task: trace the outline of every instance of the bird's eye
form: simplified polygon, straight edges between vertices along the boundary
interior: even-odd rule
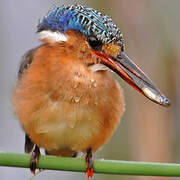
[[[89,44],[93,49],[97,50],[101,50],[102,46],[102,42],[97,39],[96,37],[92,36],[91,35],[88,39]]]

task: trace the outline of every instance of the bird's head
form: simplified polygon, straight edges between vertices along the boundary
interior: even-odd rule
[[[110,69],[116,73],[129,84],[139,92],[154,102],[164,106],[168,106],[170,104],[168,99],[164,96],[156,86],[143,72],[136,64],[132,62],[130,58],[125,54],[124,49],[124,42],[122,33],[120,32],[118,28],[113,22],[111,18],[91,8],[87,8],[83,6],[79,5],[70,5],[68,6],[61,6],[63,7],[56,6],[51,10],[40,21],[38,27],[38,35],[40,40],[46,43],[58,43],[61,47],[62,43],[68,43],[70,47],[75,44],[78,48],[82,54],[86,54],[87,58],[82,58],[84,62],[91,70],[95,72]],[[88,56],[85,52],[89,52]]]

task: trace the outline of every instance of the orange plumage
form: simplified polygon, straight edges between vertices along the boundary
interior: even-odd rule
[[[92,51],[86,42],[84,37],[78,33],[70,31],[66,34],[71,39],[64,43],[47,43],[47,42],[37,49],[33,56],[33,61],[29,69],[27,69],[23,76],[19,81],[13,95],[13,103],[15,107],[15,112],[19,119],[24,130],[35,144],[46,149],[51,155],[72,156],[74,152],[85,152],[90,146],[95,153],[111,136],[113,132],[116,128],[119,122],[124,109],[124,103],[122,91],[117,83],[108,71],[102,71],[92,72],[86,63],[92,63]],[[78,47],[75,42],[80,42]],[[96,61],[95,56],[93,61]]]

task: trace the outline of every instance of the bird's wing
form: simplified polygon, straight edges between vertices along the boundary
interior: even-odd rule
[[[30,50],[26,52],[23,56],[21,61],[20,66],[18,73],[18,79],[21,79],[22,74],[24,74],[26,69],[28,69],[30,66],[33,60],[33,56],[35,52],[39,47],[37,47],[35,48]],[[25,146],[24,148],[26,153],[30,153],[32,150],[34,146],[34,144],[31,140],[27,134],[25,136]]]
[[[27,134],[25,136],[25,146],[24,147],[25,153],[30,153],[34,147],[34,144]]]
[[[32,49],[31,49],[24,54],[21,61],[18,73],[18,79],[21,79],[22,74],[24,74],[26,69],[28,69],[30,66],[33,60],[33,57],[36,50],[39,49],[40,46],[37,47]]]

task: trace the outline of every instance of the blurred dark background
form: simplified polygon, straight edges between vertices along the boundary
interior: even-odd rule
[[[16,80],[20,58],[24,52],[33,47],[37,46],[36,28],[39,18],[45,14],[53,4],[80,4],[95,8],[110,16],[124,34],[126,45],[126,52],[153,80],[159,87],[171,100],[171,107],[167,108],[161,107],[151,102],[136,92],[119,78],[118,79],[124,90],[126,99],[126,111],[123,117],[120,125],[109,142],[96,154],[96,158],[123,160],[148,161],[159,162],[175,162],[180,163],[180,122],[178,117],[180,117],[180,85],[179,81],[180,71],[180,23],[179,19],[180,15],[180,0],[170,0],[111,0],[71,1],[31,0],[32,1],[18,0],[14,1],[8,0],[0,0],[0,151],[23,153],[24,143],[24,134],[17,120],[14,116],[10,101],[10,95]],[[83,173],[77,173],[50,171],[44,171],[33,178],[34,180],[63,179],[86,179]],[[29,179],[33,176],[28,169],[10,168],[0,167],[0,179],[16,179],[20,180]],[[111,179],[132,180],[158,180],[162,178],[158,177],[147,177],[99,175],[95,174],[94,179],[105,180]],[[180,178],[171,178],[167,177],[161,179],[178,179]]]

